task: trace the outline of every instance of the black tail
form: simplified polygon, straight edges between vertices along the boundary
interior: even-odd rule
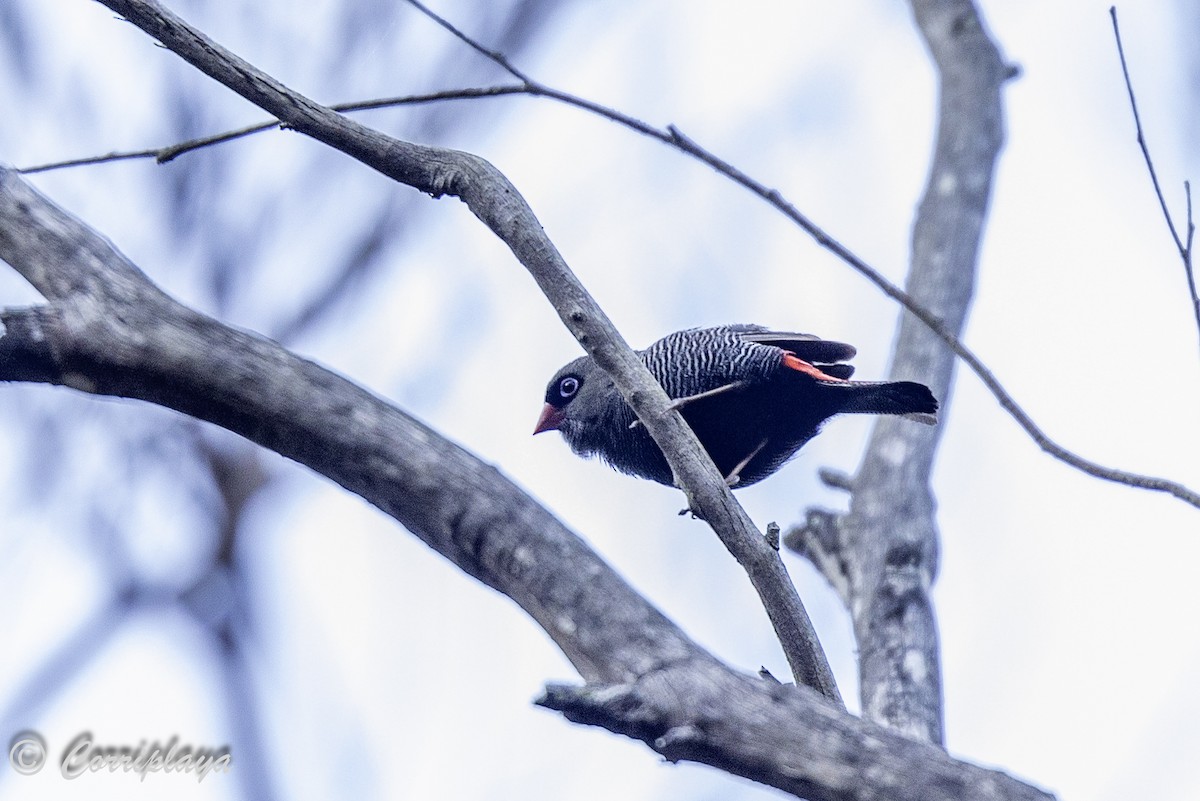
[[[838,389],[844,393],[841,411],[847,413],[867,413],[905,415],[917,421],[929,424],[935,423],[938,403],[927,386],[915,382],[902,381],[898,382],[864,382],[828,383],[824,386]]]

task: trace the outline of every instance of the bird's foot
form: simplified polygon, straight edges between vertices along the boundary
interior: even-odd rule
[[[741,482],[741,473],[746,467],[762,450],[768,443],[769,439],[763,439],[745,458],[741,460],[725,478],[725,482],[731,489]]]

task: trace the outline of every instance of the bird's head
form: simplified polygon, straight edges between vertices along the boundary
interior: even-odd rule
[[[581,357],[561,368],[549,382],[544,396],[545,404],[533,432],[537,434],[546,431],[559,430],[569,442],[574,442],[582,432],[606,413],[606,401],[615,392],[610,378],[595,363],[589,356]]]

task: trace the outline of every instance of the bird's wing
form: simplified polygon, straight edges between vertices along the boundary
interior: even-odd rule
[[[801,359],[810,363],[825,362],[840,362],[852,358],[856,353],[856,349],[851,345],[839,342],[824,340],[814,335],[792,332],[784,332],[764,330],[745,330],[738,333],[742,340],[775,346],[791,352]]]
[[[831,364],[817,363],[814,366],[827,375],[831,376],[838,379],[847,380],[851,378],[855,370],[854,366],[842,363],[836,364]]]

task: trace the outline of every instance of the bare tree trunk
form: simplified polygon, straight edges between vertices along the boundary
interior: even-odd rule
[[[805,524],[787,534],[787,544],[810,559],[840,593],[853,618],[858,645],[863,715],[915,738],[939,744],[944,742],[940,658],[936,622],[930,591],[937,572],[938,539],[930,475],[942,428],[910,426],[891,418],[879,418],[856,476],[827,476],[828,482],[851,491],[848,514],[810,509]],[[970,0],[911,0],[916,20],[939,70],[940,84],[937,143],[913,232],[911,261],[906,290],[915,301],[936,315],[956,337],[961,334],[973,292],[978,250],[991,192],[993,170],[1003,142],[1002,85],[1011,75]],[[955,363],[954,353],[918,319],[902,311],[889,378],[896,380],[917,380],[928,384],[947,409]]]

